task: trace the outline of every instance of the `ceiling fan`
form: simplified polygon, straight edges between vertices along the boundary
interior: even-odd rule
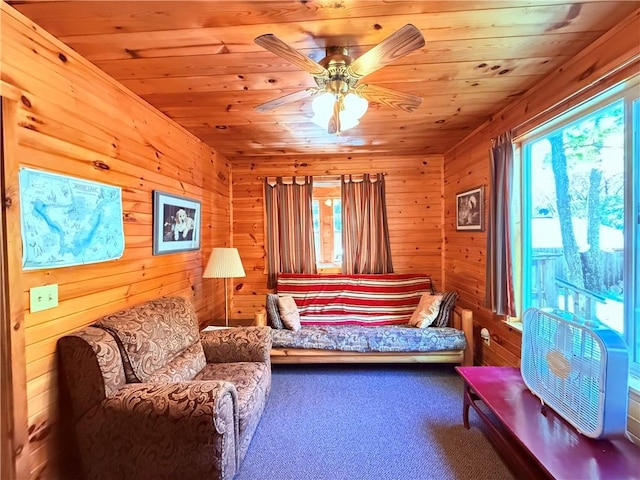
[[[313,122],[326,128],[329,134],[337,134],[356,125],[368,106],[367,101],[377,102],[409,112],[413,111],[421,105],[422,98],[417,96],[369,84],[357,84],[359,80],[386,65],[424,46],[425,42],[421,32],[413,25],[407,24],[356,59],[349,57],[347,47],[327,47],[325,58],[317,62],[294,49],[272,34],[264,34],[254,39],[255,43],[289,61],[312,75],[317,86],[285,95],[254,107],[261,112],[272,110],[288,103],[315,96],[312,106],[314,113]]]

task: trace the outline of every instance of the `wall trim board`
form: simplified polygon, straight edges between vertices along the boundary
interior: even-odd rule
[[[4,210],[4,193],[3,182],[4,176],[3,172],[4,168],[2,106],[3,100],[0,95],[0,478],[15,478],[15,466],[11,452],[13,443],[10,436],[13,431],[13,417],[10,413],[13,409],[11,396],[12,386],[12,375],[10,343],[10,324],[9,320],[10,314],[8,299],[8,282],[6,236],[5,232],[6,228]]]
[[[17,173],[14,136],[14,118],[16,110],[16,103],[10,100],[2,99],[2,143],[0,196],[2,215],[1,237],[2,249],[0,253],[2,259],[0,284],[2,289],[2,301],[0,305],[2,309],[1,332],[2,364],[2,401],[8,408],[2,408],[3,434],[3,447],[9,448],[9,458],[10,478],[28,478],[29,468],[28,415],[26,386],[25,329],[22,296],[20,235],[16,236],[15,226],[19,224],[19,204],[16,191],[8,191],[6,185],[17,185]],[[8,428],[6,442],[4,436],[5,431],[4,424],[6,420]],[[5,453],[2,457],[4,466]]]

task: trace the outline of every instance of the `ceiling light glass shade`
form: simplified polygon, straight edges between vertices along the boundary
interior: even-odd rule
[[[349,93],[344,99],[344,104],[345,112],[349,112],[349,116],[359,120],[366,112],[368,108],[368,104],[367,100],[354,93]]]
[[[314,113],[314,116],[327,119],[327,123],[333,112],[333,107],[335,100],[335,95],[329,92],[325,92],[314,99],[312,103],[312,109]]]
[[[360,121],[356,118],[349,116],[343,111],[344,112],[340,112],[340,131],[345,131],[358,125]],[[328,121],[327,123],[327,129],[328,127]]]
[[[343,100],[343,109],[340,113],[340,131],[344,131],[354,127],[359,124],[359,120],[364,114],[368,107],[368,102],[363,98],[353,93],[348,93]],[[334,104],[337,100],[335,95],[327,92],[315,98],[312,103],[312,108],[314,115],[311,121],[324,129],[328,129],[328,125],[333,112]]]

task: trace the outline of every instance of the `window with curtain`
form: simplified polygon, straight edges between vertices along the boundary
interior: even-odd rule
[[[322,177],[316,181],[310,177],[273,177],[265,179],[265,233],[266,237],[268,288],[275,288],[278,273],[309,273],[341,271],[345,273],[393,273],[387,219],[384,174],[366,174],[337,177]]]
[[[278,273],[317,273],[313,224],[312,203],[313,182],[310,176],[303,177],[293,177],[290,182],[285,182],[282,177],[278,177],[272,182],[265,178],[265,211],[267,271],[268,278],[267,283],[268,288],[275,288]]]
[[[530,307],[552,307],[570,311],[584,317],[598,319],[619,332],[629,345],[633,372],[640,375],[640,262],[638,251],[640,232],[639,192],[640,103],[637,78],[632,86],[605,93],[579,110],[569,112],[549,125],[534,132],[522,140],[522,294],[523,310]]]

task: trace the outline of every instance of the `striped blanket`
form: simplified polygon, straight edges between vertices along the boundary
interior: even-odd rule
[[[407,324],[423,293],[433,291],[430,277],[426,275],[412,274],[355,275],[334,274],[330,275],[279,274],[277,284],[278,295],[292,295],[298,307],[302,325],[395,325]]]

